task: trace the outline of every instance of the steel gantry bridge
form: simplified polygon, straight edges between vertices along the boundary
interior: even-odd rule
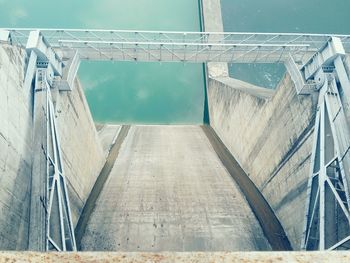
[[[350,35],[274,33],[233,33],[211,32],[171,32],[107,30],[2,28],[0,32],[0,41],[23,47],[26,51],[26,65],[24,83],[24,89],[30,89],[34,81],[36,119],[39,128],[45,126],[45,140],[36,142],[37,148],[43,151],[43,158],[47,168],[43,174],[33,177],[31,214],[41,219],[30,228],[30,248],[34,250],[76,250],[74,231],[71,219],[68,194],[61,157],[60,143],[50,89],[56,87],[61,90],[72,90],[79,65],[81,60],[124,61],[203,63],[214,62],[237,63],[283,63],[294,83],[298,95],[318,93],[318,102],[314,132],[314,143],[312,151],[305,215],[305,221],[301,248],[307,250],[331,250],[350,249],[350,97],[349,62],[345,62],[347,56],[350,52]]]
[[[288,59],[291,53],[296,61],[305,61],[316,52],[333,36],[340,38],[346,51],[350,53],[350,35],[306,34],[280,33],[241,33],[195,32],[171,32],[111,30],[53,29],[3,29],[4,37],[10,37],[12,41],[26,47],[29,36],[34,31],[39,32],[62,59],[72,58],[77,50],[82,60],[149,61],[186,62],[203,63],[207,62],[256,63],[282,63]]]

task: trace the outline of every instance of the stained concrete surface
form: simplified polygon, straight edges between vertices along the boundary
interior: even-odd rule
[[[266,200],[238,163],[214,131],[210,126],[204,125],[202,128],[221,161],[239,187],[246,198],[252,210],[256,216],[268,241],[274,251],[288,251],[292,250],[291,245],[281,224]]]
[[[275,92],[267,89],[264,91],[260,88],[228,77],[227,64],[216,65],[208,63],[209,78],[207,88],[210,124],[223,142],[264,196],[278,217],[294,249],[300,249],[300,243],[302,236],[306,198],[306,186],[309,173],[310,159],[312,144],[312,127],[314,120],[315,104],[311,96],[298,96],[290,77],[286,76],[281,82]],[[202,0],[205,31],[223,31],[223,26],[221,16],[220,0]]]
[[[291,242],[294,249],[300,249],[300,243],[302,236],[306,198],[306,187],[308,179],[313,138],[313,128],[315,108],[316,104],[312,96],[298,96],[290,78],[287,74],[271,98],[265,99],[245,91],[234,85],[229,85],[218,80],[209,79],[208,95],[210,118],[212,127],[229,150],[262,193],[278,217]]]
[[[30,205],[36,204],[44,210],[40,197],[31,200],[32,185],[32,179],[38,175],[33,169],[34,159],[39,156],[44,157],[41,145],[39,150],[34,150],[34,142],[33,104],[34,100],[33,87],[27,90],[23,86],[25,63],[25,50],[19,47],[1,43],[0,48],[0,152],[0,208],[1,212],[0,223],[0,249],[9,250],[24,250],[28,248],[30,217]],[[105,161],[105,156],[99,139],[80,83],[76,81],[74,90],[70,92],[59,92],[54,89],[52,91],[55,105],[57,110],[56,115],[62,151],[63,164],[67,180],[73,223],[77,222],[84,204]],[[46,135],[46,129],[35,131],[35,135]],[[32,219],[39,222],[40,218]]]
[[[102,126],[98,128],[98,135],[100,139],[102,146],[104,154],[107,158],[107,156],[112,146],[114,141],[118,135],[120,131],[121,127],[121,125],[102,125]]]
[[[28,240],[31,175],[32,149],[32,140],[33,136],[32,129],[32,91],[23,89],[24,63],[24,52],[22,49],[5,44],[0,44],[0,209],[1,213],[0,220],[0,249],[12,250],[15,249],[21,250],[26,249]]]
[[[247,250],[269,250],[269,245],[263,234],[259,224],[242,194],[220,161],[200,126],[132,126],[122,145],[119,155],[91,216],[81,243],[82,250],[109,251],[224,251]]]
[[[236,79],[228,77],[219,77],[214,79],[222,83],[227,86],[244,92],[260,98],[267,99],[272,97],[274,93],[274,90],[261,87],[252,84]]]
[[[76,225],[82,209],[99,174],[105,162],[105,156],[96,130],[95,125],[80,82],[76,79],[73,90],[69,92],[60,92],[56,104],[58,130],[60,138],[62,152],[63,164],[68,183],[68,187],[73,224]]]
[[[81,248],[81,241],[83,234],[84,234],[92,212],[95,208],[96,202],[100,195],[118,156],[122,144],[129,131],[130,127],[129,125],[123,125],[118,132],[118,136],[114,139],[104,166],[101,171],[87,200],[85,204],[77,225],[75,229],[75,235],[77,247],[79,251]]]

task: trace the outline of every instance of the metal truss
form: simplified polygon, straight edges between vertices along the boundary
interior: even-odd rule
[[[68,29],[17,29],[5,28],[0,31],[7,32],[12,42],[25,46],[31,31],[39,31],[55,51],[64,59],[72,59],[78,50],[81,59],[86,60],[144,61],[189,62],[199,63],[210,62],[255,63],[281,63],[287,61],[291,53],[295,61],[306,61],[316,52],[333,36],[340,38],[346,51],[350,53],[350,35],[344,35],[271,33],[228,33],[206,32],[131,31],[121,30],[90,30]]]
[[[346,93],[350,87],[349,82],[349,78],[346,74],[342,60],[344,52],[338,39],[331,39],[329,43],[312,58],[302,69],[303,75],[307,81],[313,79],[319,92],[319,97],[315,123],[314,138],[314,142],[311,159],[310,174],[307,193],[308,197],[306,207],[305,222],[302,243],[302,249],[309,250],[339,250],[350,249],[350,213],[349,178],[350,159],[349,155],[350,143],[350,131],[343,104],[349,99]],[[340,95],[341,92],[346,96]]]
[[[52,100],[50,83],[47,78],[49,74],[50,70],[43,68],[39,68],[36,72],[36,76],[35,87],[37,91],[45,92],[43,106],[46,110],[46,131],[41,131],[46,133],[46,147],[44,150],[46,161],[46,201],[45,205],[46,215],[46,251],[75,251],[76,247],[73,224],[71,215],[67,188],[67,184],[64,173],[63,162],[61,155],[61,149],[54,108]]]
[[[74,66],[71,71],[63,73],[63,63],[57,55],[51,48],[46,40],[36,31],[31,31],[28,37],[28,42],[26,46],[26,61],[24,81],[24,89],[29,90],[33,88],[32,85],[34,78],[34,103],[33,107],[34,121],[34,137],[33,148],[40,152],[34,153],[32,169],[31,210],[29,233],[29,249],[37,251],[76,251],[76,246],[66,181],[61,153],[61,149],[54,107],[51,92],[54,82],[58,78],[72,83],[76,73],[72,70],[78,68],[78,63],[77,59],[73,60]],[[3,33],[0,36],[5,39],[9,36]],[[68,79],[61,78],[60,75],[68,76]]]
[[[309,180],[308,189],[309,202],[306,216],[307,220],[303,241],[303,248],[307,250],[343,249],[350,249],[350,244],[342,243],[349,237],[350,233],[349,191],[347,178],[345,174],[342,156],[339,147],[337,128],[334,119],[337,115],[341,118],[345,118],[338,92],[335,80],[330,76],[331,80],[326,80],[326,83],[320,92],[314,133],[315,133],[311,170],[311,176]]]

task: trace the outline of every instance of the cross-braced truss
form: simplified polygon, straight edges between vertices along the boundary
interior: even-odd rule
[[[25,46],[31,30],[39,30],[46,40],[63,59],[70,59],[78,51],[81,59],[94,60],[139,61],[196,62],[224,62],[247,63],[276,63],[286,61],[291,53],[296,61],[306,61],[329,40],[332,35],[340,38],[347,52],[350,52],[350,35],[304,34],[272,33],[233,33],[199,32],[136,31],[116,30],[89,30],[67,29],[3,29],[10,33],[12,41],[21,45]]]
[[[350,83],[349,78],[344,66],[343,58],[345,54],[341,42],[337,39],[331,39],[309,62],[305,64],[301,70],[306,80],[313,80],[316,87],[319,91],[314,133],[314,143],[312,151],[310,173],[307,192],[308,197],[306,207],[305,222],[302,243],[302,248],[306,250],[338,250],[350,249],[350,209],[349,181],[350,159],[349,155],[350,143],[350,133],[348,121],[346,116],[344,104],[349,102]]]
[[[36,90],[47,93],[43,97],[46,101],[42,104],[46,109],[46,131],[41,131],[46,133],[46,148],[44,152],[46,160],[46,185],[47,183],[46,192],[45,204],[46,216],[46,250],[63,251],[74,251],[76,248],[74,233],[74,228],[72,222],[66,181],[63,166],[63,161],[61,155],[60,142],[56,124],[55,112],[51,96],[50,85],[47,80],[47,69],[37,69],[36,76]]]
[[[336,118],[345,118],[341,102],[339,96],[335,79],[330,75],[331,79],[326,81],[325,85],[320,92],[314,133],[315,135],[311,169],[311,175],[309,180],[308,189],[309,202],[307,206],[306,225],[302,247],[307,250],[342,249],[350,249],[350,230],[349,191],[347,183],[347,178],[344,170],[343,159],[339,146],[338,137],[342,135],[342,131],[340,131],[335,122]]]

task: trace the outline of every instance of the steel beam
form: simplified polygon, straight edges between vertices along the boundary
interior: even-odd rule
[[[56,74],[60,76],[62,75],[62,62],[60,58],[52,48],[45,38],[43,36],[40,31],[36,30],[37,31],[30,31],[28,37],[26,46],[26,50],[29,54],[30,53],[34,50],[38,57],[38,61],[46,65],[51,64]]]

